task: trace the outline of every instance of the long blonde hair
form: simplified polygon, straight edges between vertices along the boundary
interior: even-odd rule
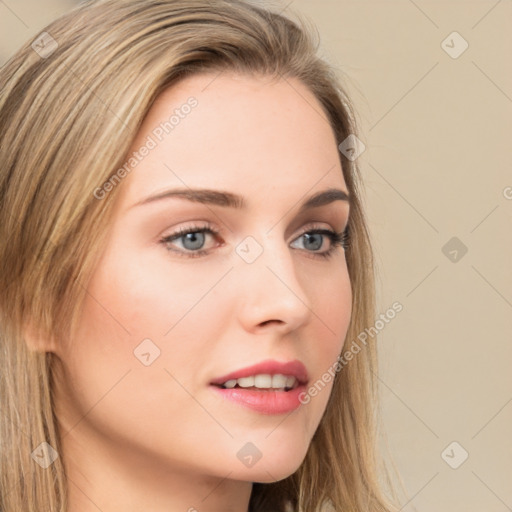
[[[46,469],[35,463],[32,452],[44,441],[60,453],[59,433],[53,407],[52,353],[29,349],[25,338],[30,325],[31,336],[62,339],[72,333],[91,272],[103,246],[118,187],[100,201],[92,194],[119,169],[153,101],[165,89],[189,74],[221,70],[299,78],[315,95],[327,114],[338,143],[356,131],[353,109],[331,68],[317,56],[318,43],[305,24],[238,0],[99,0],[85,3],[49,25],[42,36],[21,48],[0,72],[0,506],[1,512],[67,511],[67,486],[65,468],[60,456]],[[328,504],[337,512],[389,512],[395,509],[381,488],[376,433],[378,428],[375,339],[370,339],[365,349],[337,374],[327,408],[301,467],[291,476],[276,483],[254,484],[250,512],[292,511],[317,512]],[[346,255],[353,292],[353,309],[347,340],[352,340],[375,320],[374,269],[369,236],[361,202],[361,184],[357,163],[339,154],[351,201],[349,225],[350,243]]]

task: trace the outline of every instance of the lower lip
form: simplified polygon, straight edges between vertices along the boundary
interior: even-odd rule
[[[294,389],[289,391],[265,390],[259,390],[239,388],[234,388],[226,389],[211,385],[211,387],[227,399],[263,414],[274,415],[289,413],[297,409],[301,405],[300,396],[306,389],[306,385],[300,385]]]

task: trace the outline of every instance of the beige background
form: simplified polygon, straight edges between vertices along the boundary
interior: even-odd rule
[[[365,150],[359,157],[367,189],[367,207],[378,259],[379,313],[383,313],[397,300],[404,308],[380,333],[382,405],[390,452],[403,479],[408,496],[404,500],[403,512],[512,512],[512,375],[512,190],[511,120],[512,108],[512,70],[509,63],[512,52],[512,1],[476,0],[457,1],[419,0],[274,1],[274,5],[293,17],[295,11],[306,15],[318,25],[324,55],[346,78],[345,83],[358,111]],[[18,47],[71,4],[65,0],[0,0],[0,64]],[[469,47],[457,58],[450,57],[463,48],[465,39]],[[455,245],[442,249],[452,237],[456,237]],[[450,468],[459,464],[467,450],[469,457],[456,469]],[[461,244],[468,248],[462,256]]]

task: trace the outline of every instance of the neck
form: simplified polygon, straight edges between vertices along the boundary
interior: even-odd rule
[[[142,510],[151,510],[151,512],[247,512],[252,488],[252,482],[230,480],[227,475],[214,475],[202,474],[193,468],[158,459],[157,455],[148,460],[148,454],[138,454],[127,446],[121,446],[117,443],[105,446],[96,440],[93,435],[84,436],[86,429],[86,421],[62,437],[62,449],[68,484],[68,505],[67,512],[111,512],[134,512]]]

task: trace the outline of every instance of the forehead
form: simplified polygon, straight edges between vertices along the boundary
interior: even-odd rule
[[[269,199],[288,193],[300,197],[314,187],[318,188],[336,187],[346,189],[335,138],[327,117],[315,96],[297,79],[272,79],[268,77],[222,73],[193,75],[172,86],[159,96],[148,113],[128,155],[132,160],[123,201],[127,207],[147,196],[172,187],[195,187],[228,189],[243,195],[261,195]]]

